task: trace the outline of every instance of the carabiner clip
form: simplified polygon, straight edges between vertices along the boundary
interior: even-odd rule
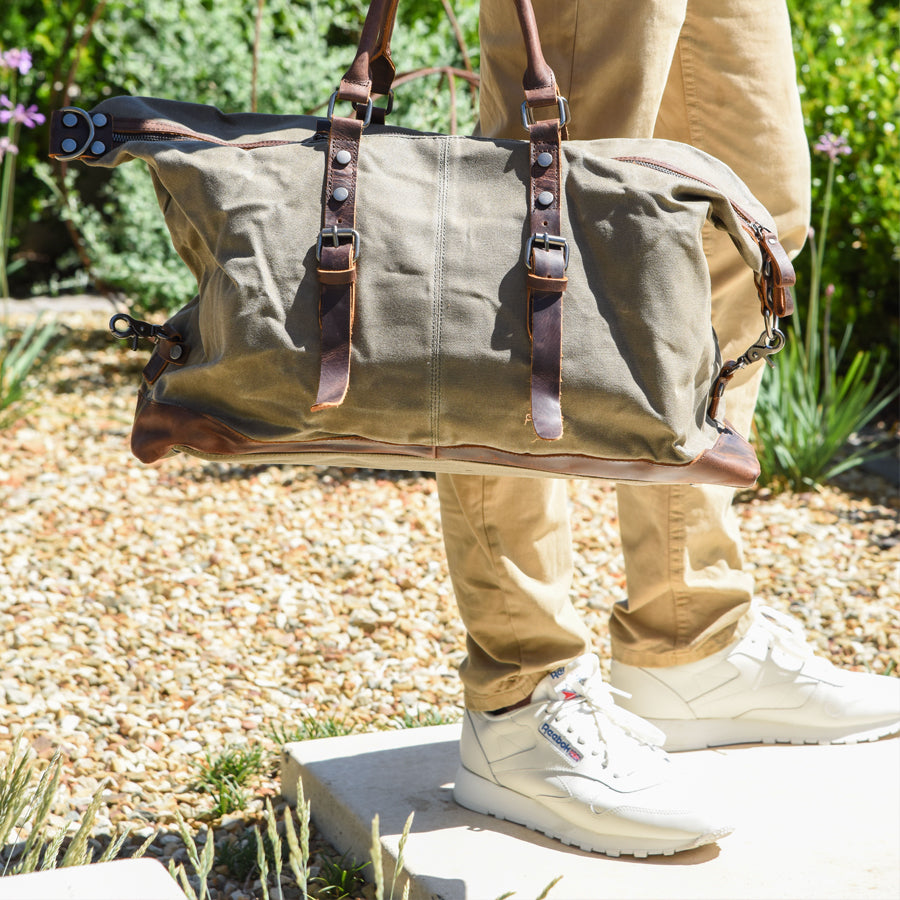
[[[155,325],[134,318],[124,313],[117,313],[110,319],[108,327],[114,337],[131,341],[131,350],[137,350],[139,339],[146,339],[155,343],[167,336],[163,326]],[[128,324],[123,328],[118,327],[121,320]]]

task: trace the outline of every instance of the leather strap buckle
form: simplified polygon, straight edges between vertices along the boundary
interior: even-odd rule
[[[558,127],[560,131],[567,125],[570,120],[570,112],[567,98],[557,95],[556,102],[559,122]],[[522,102],[521,111],[523,127],[527,129],[532,125],[535,124],[534,109],[539,107],[530,107],[527,100]]]
[[[569,259],[569,246],[565,238],[545,233],[540,234],[534,234],[530,236],[526,244],[524,262],[527,269],[532,271],[533,265],[533,251],[535,244],[546,251],[554,248],[562,249],[564,254],[564,269],[568,269]]]
[[[318,236],[316,248],[316,260],[321,261],[323,247],[326,240],[330,241],[333,247],[337,248],[343,239],[348,239],[352,240],[353,246],[353,255],[351,261],[354,265],[360,254],[360,236],[358,230],[351,228],[340,228],[333,224],[331,227],[322,228]]]

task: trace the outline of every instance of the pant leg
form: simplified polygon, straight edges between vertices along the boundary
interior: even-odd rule
[[[566,482],[553,479],[440,475],[438,481],[444,537],[454,589],[468,636],[468,657],[461,670],[467,705],[473,709],[493,709],[523,700],[546,672],[588,650],[590,638],[568,598],[572,571]],[[584,0],[535,0],[534,5],[545,57],[557,76],[561,93],[569,99],[574,118],[569,133],[573,139],[614,135],[651,136],[684,14],[684,0],[617,0],[601,3]],[[525,138],[520,116],[525,53],[511,0],[481,0],[482,83],[480,132],[489,136]]]
[[[467,630],[467,658],[460,669],[468,709],[489,710],[513,704],[527,696],[546,672],[588,651],[591,637],[569,600],[573,568],[568,513],[566,482],[559,479],[438,475],[442,525],[450,572],[461,616]]]
[[[787,11],[783,0],[757,0],[753,4],[734,0],[690,0],[656,126],[654,136],[689,143],[728,163],[774,216],[782,243],[792,256],[800,250],[807,234],[809,211],[809,161],[796,82]],[[732,489],[709,486],[618,486],[617,494],[628,591],[628,603],[616,606],[611,620],[612,654],[625,663],[645,666],[678,664],[699,659],[725,646],[742,632],[753,591],[753,578],[746,572]],[[727,235],[708,226],[703,238],[712,278],[712,316],[725,359],[735,358],[758,338],[762,327],[753,275],[738,257]],[[759,364],[737,375],[725,395],[725,415],[743,435],[749,432],[764,365]]]

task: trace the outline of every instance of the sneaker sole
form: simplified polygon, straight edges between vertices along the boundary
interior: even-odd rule
[[[610,836],[599,835],[574,825],[531,798],[487,780],[460,766],[457,772],[453,795],[458,804],[473,811],[518,824],[580,849],[613,857],[625,855],[641,858],[656,855],[668,856],[711,843],[731,833],[733,828],[727,827],[701,835],[686,835],[683,842],[673,843],[671,838],[664,839],[630,838],[618,835]]]
[[[862,731],[847,732],[846,727],[829,729],[825,728],[729,719],[716,719],[678,720],[650,718],[646,719],[666,734],[665,751],[675,752],[743,744],[781,744],[806,745],[851,744],[875,741],[900,732],[900,720]]]

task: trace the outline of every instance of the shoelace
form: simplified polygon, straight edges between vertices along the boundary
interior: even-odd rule
[[[773,643],[786,652],[801,659],[805,659],[813,655],[813,649],[808,643],[801,623],[792,617],[770,607],[761,605],[754,605],[754,611],[759,621],[770,635]]]
[[[613,728],[626,734],[641,744],[653,747],[662,747],[666,735],[650,723],[616,704],[613,695],[630,696],[604,682],[597,673],[588,673],[581,677],[566,680],[570,686],[578,685],[577,696],[570,699],[562,698],[553,702],[548,710],[554,718],[565,712],[565,704],[579,702],[582,708],[587,707],[591,714],[598,731],[599,737],[605,746],[615,739],[608,729]]]

